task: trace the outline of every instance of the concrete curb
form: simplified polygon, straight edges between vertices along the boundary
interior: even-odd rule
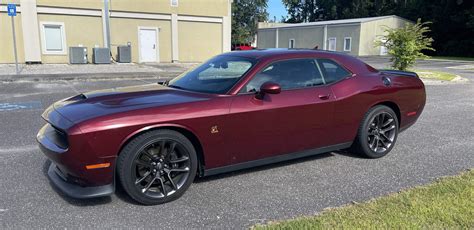
[[[0,75],[0,82],[46,82],[62,80],[71,81],[90,81],[109,80],[113,80],[140,79],[170,79],[177,76],[182,73],[180,72],[118,72],[116,73],[81,73],[59,74],[31,74],[9,75]]]
[[[456,77],[450,81],[440,80],[434,79],[420,78],[426,86],[427,85],[436,85],[461,84],[465,84],[470,83],[469,79],[456,75]]]

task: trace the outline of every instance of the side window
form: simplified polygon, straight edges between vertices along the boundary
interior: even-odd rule
[[[327,84],[338,81],[349,76],[351,73],[349,72],[334,61],[327,59],[319,59],[318,62],[320,68],[325,80],[326,85]]]
[[[250,82],[240,91],[243,92],[254,92],[258,91],[263,83],[270,81],[277,83],[282,87],[282,90],[294,89],[315,86],[324,84],[321,72],[318,70],[314,59],[295,59],[293,60],[288,60],[275,62],[268,66],[262,71],[254,76]]]

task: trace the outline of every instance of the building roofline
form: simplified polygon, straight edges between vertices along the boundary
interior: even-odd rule
[[[396,15],[386,15],[388,16],[368,17],[364,18],[344,19],[335,20],[321,21],[314,22],[300,23],[281,25],[277,25],[270,27],[258,28],[258,30],[267,30],[283,28],[307,27],[320,26],[342,25],[351,24],[358,24],[379,20],[391,18],[395,18],[403,20],[412,23],[414,23],[411,21],[403,18]]]

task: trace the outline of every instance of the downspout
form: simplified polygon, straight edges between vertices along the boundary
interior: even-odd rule
[[[323,39],[323,50],[327,50],[327,25],[324,26]]]
[[[106,44],[104,44],[106,47],[107,49],[108,47],[111,52],[110,31],[110,19],[109,4],[109,0],[104,0],[104,6],[105,26],[105,30]]]
[[[279,43],[278,45],[279,41],[279,30],[280,29],[276,28],[275,37],[275,48],[279,48]]]

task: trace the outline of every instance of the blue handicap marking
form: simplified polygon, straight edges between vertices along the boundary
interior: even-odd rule
[[[41,109],[42,107],[42,105],[40,101],[29,101],[31,102],[26,102],[8,103],[0,103],[0,112],[5,111],[23,110],[26,109]]]
[[[7,8],[8,16],[15,16],[17,15],[17,11],[16,6],[15,4],[7,4]]]

